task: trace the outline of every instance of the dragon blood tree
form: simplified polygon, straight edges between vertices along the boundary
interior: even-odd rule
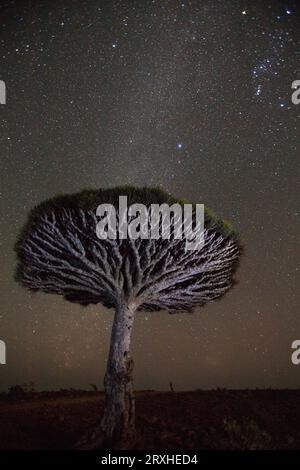
[[[112,447],[125,448],[133,444],[135,437],[135,417],[132,376],[133,362],[130,356],[131,333],[137,311],[149,311],[166,310],[170,313],[189,312],[195,307],[200,307],[223,296],[231,287],[240,252],[240,246],[237,236],[230,226],[205,209],[204,244],[199,249],[187,250],[184,236],[180,239],[174,237],[174,229],[169,240],[160,236],[155,239],[141,236],[135,239],[121,237],[101,239],[97,236],[96,229],[98,218],[96,212],[98,205],[106,203],[118,208],[119,196],[127,196],[128,206],[136,203],[144,205],[149,213],[151,204],[184,205],[183,201],[177,200],[162,190],[155,188],[143,188],[120,187],[112,189],[88,190],[76,194],[58,196],[39,205],[32,210],[16,244],[17,261],[16,280],[30,290],[62,295],[67,300],[86,306],[90,304],[100,304],[115,310],[107,368],[104,381],[105,389],[105,406],[103,418],[79,443],[82,448]],[[175,216],[169,220],[175,225]],[[158,222],[161,229],[162,218]]]

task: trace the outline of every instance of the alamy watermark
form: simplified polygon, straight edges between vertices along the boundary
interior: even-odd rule
[[[4,81],[2,80],[0,80],[0,104],[6,104],[6,85]]]
[[[291,356],[291,358],[292,364],[297,365],[299,365],[300,363],[300,340],[294,340],[291,346],[292,349],[294,349],[294,351]]]
[[[198,250],[202,248],[204,244],[204,204],[183,204],[175,203],[170,206],[166,203],[160,204],[151,204],[149,208],[143,204],[136,203],[129,206],[127,204],[127,196],[119,196],[119,205],[117,211],[113,204],[106,203],[100,204],[97,208],[96,214],[100,219],[96,226],[96,234],[99,239],[131,239],[135,240],[139,238],[144,239],[181,239],[185,241],[185,246],[186,250]]]
[[[294,80],[291,87],[295,90],[292,94],[291,98],[292,102],[294,105],[298,105],[300,102],[300,80]]]
[[[6,363],[6,345],[4,341],[0,340],[0,365],[5,365]]]

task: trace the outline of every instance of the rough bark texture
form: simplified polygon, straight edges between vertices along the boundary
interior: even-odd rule
[[[124,304],[120,304],[117,308],[115,314],[111,337],[110,349],[109,354],[104,382],[105,390],[105,410],[101,425],[105,438],[106,446],[115,445],[119,448],[126,448],[132,446],[135,440],[135,408],[133,392],[133,361],[130,356],[130,348],[131,336],[134,318],[134,309],[128,307]]]
[[[105,399],[105,406],[102,420],[97,422],[81,439],[77,445],[78,448],[87,450],[101,448],[111,449],[115,448],[120,449],[126,449],[130,448],[134,445],[136,437],[135,426],[135,406],[133,388],[133,361],[130,356],[130,346],[135,310],[134,306],[128,307],[125,302],[120,302],[116,309],[112,329],[110,347],[104,381]]]

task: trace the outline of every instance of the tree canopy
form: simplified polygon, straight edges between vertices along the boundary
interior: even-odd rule
[[[238,236],[230,224],[219,218],[209,210],[205,210],[204,246],[200,250],[186,251],[183,240],[144,239],[132,240],[101,240],[97,238],[95,228],[97,221],[95,211],[99,204],[109,203],[117,207],[119,195],[127,195],[128,204],[141,203],[148,207],[152,204],[184,204],[189,202],[178,199],[159,188],[137,188],[124,186],[110,189],[86,190],[70,195],[59,195],[40,204],[32,210],[25,225],[20,234],[15,247],[18,259],[16,274],[16,280],[29,289],[62,295],[68,300],[84,305],[101,303],[108,307],[116,307],[119,303],[124,301],[140,310],[154,310],[165,309],[172,313],[180,311],[191,311],[196,305],[201,306],[222,296],[234,284],[233,277],[241,250]]]

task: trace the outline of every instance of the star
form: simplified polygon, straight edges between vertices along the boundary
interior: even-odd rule
[[[262,369],[253,367],[253,360],[244,345],[262,332],[268,340],[270,364],[276,387],[300,387],[300,375],[286,369],[287,361],[281,360],[282,350],[287,352],[285,338],[292,334],[297,323],[298,305],[296,301],[296,233],[295,214],[299,212],[296,198],[291,198],[286,189],[295,190],[294,166],[298,153],[297,108],[291,102],[291,82],[298,77],[298,39],[296,2],[272,0],[265,2],[221,2],[197,2],[182,0],[171,8],[162,7],[159,2],[132,2],[132,7],[124,0],[111,1],[111,8],[100,8],[98,0],[93,0],[65,8],[64,2],[30,11],[19,2],[6,1],[1,11],[0,57],[2,62],[0,77],[8,85],[9,105],[1,108],[0,145],[2,185],[0,219],[5,230],[0,231],[1,254],[5,259],[0,269],[6,280],[1,297],[0,338],[3,334],[3,316],[7,308],[5,327],[18,356],[28,347],[28,357],[24,357],[24,371],[33,370],[24,379],[38,381],[52,389],[62,386],[53,365],[84,361],[84,351],[92,350],[85,360],[91,362],[91,368],[74,370],[74,387],[88,384],[95,371],[105,373],[105,348],[113,317],[100,306],[78,309],[56,296],[33,297],[17,287],[11,275],[15,259],[12,246],[29,210],[39,202],[58,193],[71,193],[86,187],[112,187],[124,184],[158,186],[180,197],[206,204],[235,224],[245,242],[245,256],[237,273],[238,285],[224,303],[213,304],[204,316],[175,316],[166,323],[166,314],[149,315],[148,325],[156,343],[151,351],[153,356],[145,366],[153,371],[158,363],[155,384],[141,367],[136,373],[137,381],[149,388],[164,387],[166,362],[160,365],[159,358],[169,328],[176,341],[168,360],[178,357],[178,387],[245,385],[244,371],[249,369],[249,387],[266,386]],[[223,383],[223,376],[202,368],[202,358],[195,375],[180,353],[194,360],[213,339],[216,332],[220,332],[219,340],[225,364],[235,374]],[[135,338],[141,345],[142,352],[152,337],[140,320]],[[20,381],[18,369],[12,365],[0,390]],[[241,349],[241,367],[235,370],[230,342]],[[73,337],[65,355],[63,346],[68,336]],[[282,243],[281,225],[290,227]],[[36,356],[34,348],[43,343],[43,354]],[[283,334],[280,330],[282,312],[286,313]],[[19,343],[12,338],[24,330]],[[177,353],[176,340],[182,343],[182,350]],[[259,325],[252,314],[259,310]],[[276,379],[275,362],[281,375]],[[264,348],[261,343],[256,354],[261,354]],[[276,223],[278,211],[283,224]],[[258,293],[249,300],[250,291]],[[218,352],[208,351],[216,359]],[[40,324],[34,324],[35,314]],[[53,352],[54,362],[49,364]],[[63,385],[69,385],[65,377]]]
[[[261,93],[261,85],[258,85],[257,89],[256,90],[256,94],[255,92],[256,96],[259,96]]]

